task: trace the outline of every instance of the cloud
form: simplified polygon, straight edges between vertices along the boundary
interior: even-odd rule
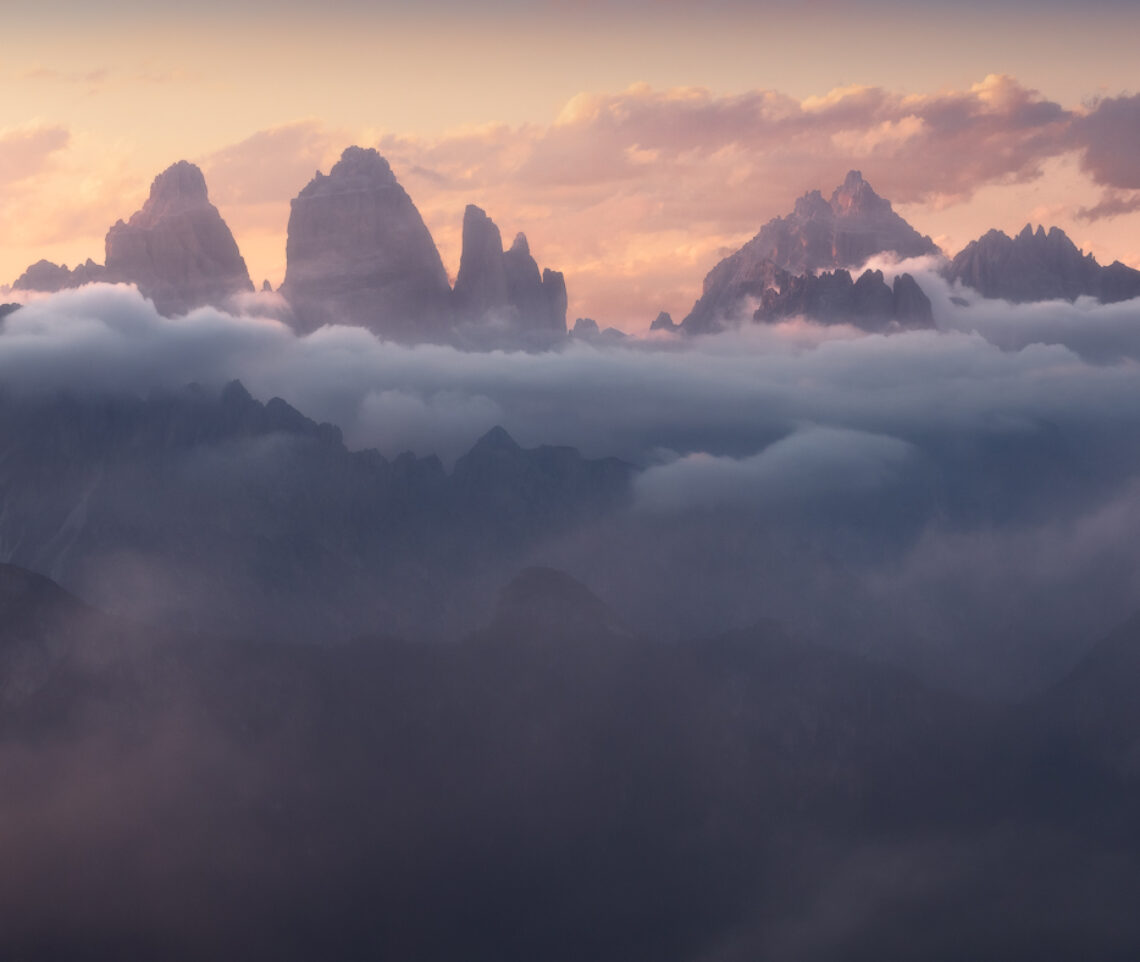
[[[1140,189],[1140,95],[1103,98],[1086,114],[1075,119],[1073,123],[1073,135],[1083,150],[1082,165],[1097,183],[1108,187],[1124,189]]]
[[[1122,216],[1140,211],[1140,192],[1128,193],[1109,189],[1095,205],[1080,208],[1077,213],[1078,219],[1086,221],[1095,221]]]
[[[9,186],[43,172],[56,154],[66,149],[70,141],[70,134],[66,127],[37,125],[25,127],[0,129],[0,186]]]
[[[560,566],[607,587],[630,621],[663,634],[703,633],[773,616],[810,635],[847,638],[851,644],[976,689],[1032,685],[1058,672],[1086,643],[1131,612],[1140,598],[1140,515],[1133,509],[1140,471],[1140,303],[1012,305],[978,298],[935,279],[936,262],[918,261],[889,267],[917,272],[931,294],[939,329],[882,336],[794,321],[686,341],[636,341],[620,348],[574,344],[545,354],[464,352],[441,346],[406,347],[382,342],[362,329],[330,327],[301,338],[270,316],[275,297],[247,298],[243,315],[202,308],[181,319],[162,318],[132,287],[99,285],[31,300],[0,327],[0,378],[9,393],[66,391],[71,394],[176,390],[192,381],[213,389],[237,377],[261,400],[279,395],[310,417],[338,424],[351,447],[438,455],[449,465],[489,428],[500,423],[523,445],[570,444],[592,457],[617,456],[636,466],[639,510],[544,547],[535,561]]]
[[[256,132],[244,140],[207,155],[200,162],[215,203],[226,205],[256,205],[276,202],[295,196],[319,168],[327,171],[347,142],[348,133],[328,128],[316,121],[304,120]]]
[[[637,480],[637,494],[641,505],[652,510],[683,510],[695,507],[760,506],[786,509],[790,504],[850,498],[882,488],[897,480],[913,452],[910,445],[895,438],[846,429],[807,427],[773,443],[755,456],[739,459],[694,453],[665,465],[649,467]]]

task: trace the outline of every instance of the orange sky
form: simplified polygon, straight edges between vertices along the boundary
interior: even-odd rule
[[[155,173],[182,157],[199,163],[257,281],[282,279],[288,200],[350,142],[379,146],[420,208],[453,275],[463,205],[483,205],[508,237],[525,229],[539,263],[566,271],[571,312],[636,331],[663,309],[684,316],[708,267],[810,188],[829,190],[855,165],[915,226],[952,251],[990,226],[1014,231],[1028,220],[1059,225],[1097,257],[1140,265],[1140,212],[1091,221],[1077,216],[1108,196],[1132,201],[1127,170],[1114,185],[1089,175],[1073,120],[1093,110],[1095,98],[1140,90],[1133,40],[1140,32],[1138,5],[1105,0],[1076,12],[1059,3],[1013,3],[998,11],[968,4],[713,3],[700,9],[678,2],[430,4],[422,8],[333,0],[316,12],[292,3],[206,3],[193,15],[159,4],[80,5],[69,0],[48,0],[10,15],[0,76],[0,282],[10,282],[33,260],[100,260],[106,227],[138,208]],[[1111,134],[1098,129],[1098,150],[1114,150]]]

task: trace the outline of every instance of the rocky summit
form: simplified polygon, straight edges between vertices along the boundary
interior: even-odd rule
[[[875,254],[892,253],[904,258],[938,253],[932,239],[918,233],[864,180],[860,172],[852,170],[828,200],[818,191],[809,192],[798,200],[791,214],[769,221],[756,236],[736,252],[717,264],[705,278],[702,295],[680,326],[688,334],[710,333],[743,314],[748,298],[759,299],[768,288],[778,287],[781,273],[796,275],[859,266]]]
[[[254,290],[246,266],[230,230],[208,197],[204,176],[197,166],[180,160],[155,178],[145,205],[125,222],[120,219],[107,233],[105,242],[106,266],[87,261],[73,269],[42,260],[30,266],[12,287],[21,290],[53,292],[98,281],[134,284],[163,314],[176,315],[204,305],[222,306],[233,295]]]
[[[461,262],[452,296],[461,340],[494,340],[528,346],[543,346],[566,335],[567,294],[563,274],[548,269],[540,273],[524,233],[517,234],[510,248],[504,252],[500,230],[481,208],[469,204],[464,214]]]
[[[84,264],[78,265],[73,269],[42,259],[31,265],[12,285],[14,290],[31,291],[50,293],[77,287],[104,279],[105,271],[103,266],[95,263],[89,258]]]
[[[292,306],[298,331],[307,332],[330,322],[363,326],[383,337],[408,342],[444,339],[449,325],[451,290],[438,250],[418,210],[394,175],[386,160],[375,150],[349,146],[327,176],[319,171],[292,202],[287,235],[287,271],[281,290]]]
[[[752,318],[759,322],[775,322],[795,316],[803,316],[819,322],[831,324],[845,323],[873,332],[934,327],[932,304],[910,274],[900,274],[891,285],[887,283],[882,272],[867,270],[857,280],[846,270],[799,275],[781,272],[776,279],[779,286],[766,289]]]
[[[253,291],[253,285],[233,235],[216,208],[209,202],[205,180],[199,167],[181,160],[155,178],[147,202],[125,223],[120,221],[111,227],[106,238],[106,279],[137,284],[140,292],[153,300],[163,314],[179,314],[206,304],[220,305],[235,294]]]
[[[955,256],[946,271],[947,278],[973,288],[987,298],[1000,298],[1016,303],[1021,303],[1055,299],[1073,300],[1082,296],[1092,296],[1107,304],[1140,297],[1140,272],[1117,262],[1103,268],[1091,254],[1082,252],[1063,231],[1055,227],[1047,230],[1027,224],[1017,236],[1012,238],[999,230],[992,230],[969,244]]]

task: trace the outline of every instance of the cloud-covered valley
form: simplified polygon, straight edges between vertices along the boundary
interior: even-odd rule
[[[397,346],[356,328],[327,327],[303,338],[271,318],[273,299],[245,299],[245,313],[200,309],[183,318],[164,319],[131,287],[99,285],[34,299],[5,319],[0,341],[0,376],[9,394],[163,394],[195,381],[212,392],[236,377],[262,401],[278,395],[310,417],[338,425],[349,448],[439,455],[448,466],[494,425],[502,425],[522,446],[569,445],[592,457],[618,457],[635,466],[633,509],[600,530],[577,530],[536,548],[534,560],[563,566],[597,587],[636,623],[657,633],[702,633],[773,616],[813,636],[836,637],[967,687],[1004,691],[1043,683],[1140,601],[1140,516],[1133,507],[1140,471],[1139,305],[1058,302],[1019,306],[982,299],[937,279],[932,262],[912,262],[887,269],[915,271],[932,295],[938,330],[878,335],[802,322],[751,326],[710,337],[645,339],[605,348],[578,342],[544,353],[462,351],[442,346]]]

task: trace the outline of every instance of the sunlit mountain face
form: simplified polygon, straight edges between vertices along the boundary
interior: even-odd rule
[[[0,957],[18,959],[825,960],[1134,959],[1138,955],[1140,773],[1134,691],[1140,635],[1140,82],[1131,45],[1140,28],[1135,4],[780,3],[428,4],[324,3],[87,4],[50,0],[7,16],[0,88]]]

